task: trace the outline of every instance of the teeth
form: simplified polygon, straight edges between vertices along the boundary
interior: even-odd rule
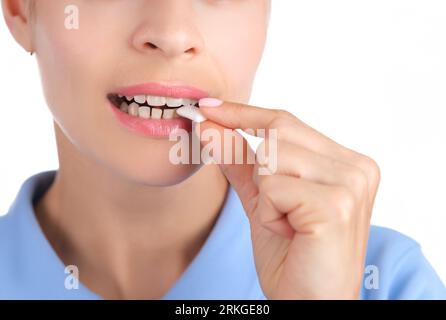
[[[128,113],[128,109],[129,107],[127,103],[126,102],[122,102],[121,107],[120,105],[120,110],[123,112]]]
[[[193,106],[197,104],[198,102],[198,100],[190,99],[185,99],[184,97],[183,102],[183,106],[193,105]]]
[[[152,112],[151,117],[153,119],[161,119],[162,117],[163,110],[155,108],[152,108]]]
[[[163,115],[163,119],[170,119],[174,118],[174,114],[176,113],[174,109],[164,109]]]
[[[168,100],[164,97],[152,96],[146,96],[147,103],[151,106],[163,106],[166,104],[166,100]]]
[[[136,103],[134,102],[130,104],[128,110],[129,115],[134,116],[139,116],[139,105]]]
[[[139,117],[142,118],[146,119],[150,119],[151,115],[151,108],[149,107],[139,107],[138,113],[139,111]]]
[[[194,106],[199,101],[186,98],[176,98],[144,95],[126,96],[118,95],[119,98],[124,99],[119,107],[121,111],[135,117],[146,119],[174,119],[182,117],[190,118],[190,113],[195,110]],[[155,107],[165,106],[166,104],[168,108],[163,109]],[[203,119],[193,119],[196,121],[203,121]],[[145,105],[146,101],[149,106]]]
[[[170,107],[179,107],[183,105],[184,103],[184,99],[180,98],[167,98],[166,101],[167,106]]]
[[[134,97],[135,102],[139,103],[140,104],[144,104],[146,101],[146,96],[144,95],[139,95]]]
[[[130,96],[126,96],[118,95],[119,98],[125,98],[129,103],[133,101],[143,106],[146,102],[150,106],[158,107],[166,105],[171,108],[175,108],[188,105],[194,105],[199,101],[195,100],[186,98],[175,98],[158,96],[142,95]]]
[[[183,101],[183,106],[191,105],[195,105],[198,101],[196,100],[184,98]]]

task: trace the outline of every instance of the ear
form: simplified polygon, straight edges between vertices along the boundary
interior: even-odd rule
[[[30,13],[30,5],[29,0],[2,0],[2,8],[5,21],[11,33],[19,45],[21,45],[25,50],[29,52],[33,50],[32,41],[32,33]]]

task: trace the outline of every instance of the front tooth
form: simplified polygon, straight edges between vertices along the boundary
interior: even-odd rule
[[[174,117],[175,111],[174,109],[164,109],[163,115],[163,119],[172,119]]]
[[[180,98],[167,98],[166,101],[167,106],[170,107],[179,107],[183,105],[184,103],[184,99]]]
[[[152,112],[151,117],[153,119],[161,119],[162,117],[163,110],[161,109],[156,108],[152,108]]]
[[[135,102],[139,103],[140,104],[144,104],[146,101],[146,96],[144,95],[138,95],[134,97]]]
[[[121,111],[127,113],[128,113],[129,106],[128,105],[126,102],[122,102],[120,108]]]
[[[139,113],[139,117],[142,118],[146,119],[150,119],[151,115],[151,108],[149,107],[139,107],[138,111]]]
[[[153,96],[146,96],[147,103],[151,106],[164,106],[166,103],[166,99],[165,97]]]
[[[132,116],[136,116],[136,118],[139,114],[139,105],[136,103],[134,102],[130,104],[128,109],[128,113]]]
[[[184,106],[189,105],[195,105],[198,101],[199,100],[189,99],[183,99],[183,104]]]

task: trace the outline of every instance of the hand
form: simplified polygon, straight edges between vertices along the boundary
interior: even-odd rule
[[[200,107],[201,112],[208,120],[199,124],[200,132],[210,128],[218,130],[222,133],[224,129],[277,129],[277,170],[272,175],[259,175],[260,163],[250,164],[219,164],[222,171],[239,196],[249,220],[256,268],[262,289],[267,299],[357,299],[360,295],[372,208],[380,180],[380,170],[372,159],[340,145],[310,127],[288,112],[280,110],[265,109],[236,103],[224,102],[221,106],[212,108]],[[271,137],[267,136],[259,147],[267,150]],[[245,146],[249,152],[253,152],[244,139]],[[203,146],[208,142],[202,141]]]

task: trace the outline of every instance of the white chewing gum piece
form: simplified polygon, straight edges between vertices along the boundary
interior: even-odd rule
[[[195,122],[200,123],[206,121],[207,119],[203,116],[198,108],[192,105],[186,105],[176,110],[176,113],[183,117],[191,120]]]

